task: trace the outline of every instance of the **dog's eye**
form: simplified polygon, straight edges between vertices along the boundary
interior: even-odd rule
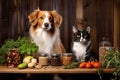
[[[43,19],[42,15],[40,18],[41,19]]]
[[[52,17],[49,17],[49,20],[52,21]]]

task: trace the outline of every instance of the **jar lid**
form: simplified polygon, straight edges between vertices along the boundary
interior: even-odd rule
[[[18,52],[18,49],[16,48],[12,48],[14,49],[9,49],[9,51],[16,51],[17,50]]]
[[[57,53],[53,53],[52,56],[59,56],[61,55]]]
[[[111,46],[111,43],[110,43],[108,38],[104,37],[103,36],[102,41],[99,45],[100,46]]]
[[[42,57],[46,57],[47,55],[47,53],[42,53],[41,55]]]
[[[70,53],[65,53],[62,55],[67,56],[72,56],[74,54]]]

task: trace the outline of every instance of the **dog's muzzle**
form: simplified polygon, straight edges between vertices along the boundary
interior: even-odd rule
[[[51,25],[50,24],[46,22],[45,24],[44,22],[44,26],[43,29],[48,30],[52,29],[51,28]]]

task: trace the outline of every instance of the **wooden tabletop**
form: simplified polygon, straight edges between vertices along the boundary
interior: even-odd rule
[[[64,66],[52,67],[54,66],[46,66],[39,69],[34,68],[32,69],[27,68],[25,69],[11,68],[6,67],[8,66],[0,66],[0,73],[54,73],[52,74],[57,73],[61,74],[60,73],[62,74],[63,73],[69,74],[68,73],[70,74],[77,73],[96,73],[97,69],[91,68],[93,69],[88,69],[84,68],[80,69],[82,68],[68,69],[64,69]],[[114,69],[103,69],[103,72],[106,73],[112,73],[116,70]]]

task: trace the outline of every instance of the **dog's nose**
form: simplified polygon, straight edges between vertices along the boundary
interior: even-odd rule
[[[49,25],[49,23],[44,23],[44,25],[47,29]]]

